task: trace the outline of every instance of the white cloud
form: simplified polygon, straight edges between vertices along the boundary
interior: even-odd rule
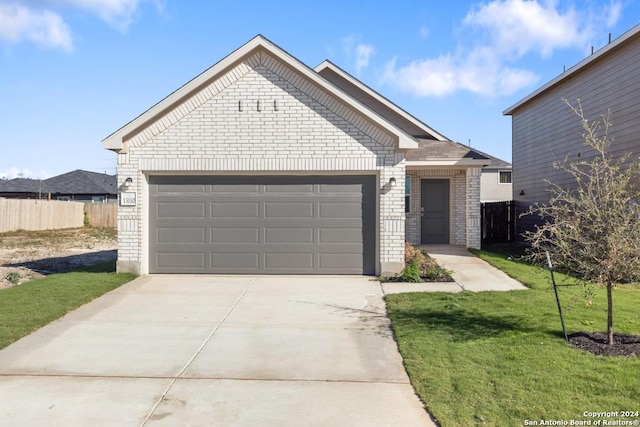
[[[26,40],[44,48],[56,48],[71,51],[73,47],[73,42],[70,29],[63,17],[63,12],[70,8],[83,10],[95,15],[111,26],[121,31],[126,31],[132,21],[135,14],[142,3],[151,2],[155,4],[157,10],[162,10],[162,0],[8,0],[0,0],[0,40],[16,43]]]
[[[0,3],[0,38],[10,42],[17,43],[26,40],[30,41],[41,47],[50,48],[60,48],[66,51],[71,51],[73,47],[72,38],[69,28],[62,19],[61,16],[48,10],[37,10],[31,9],[16,3]]]
[[[46,179],[51,177],[51,174],[46,171],[42,170],[37,171],[28,169],[21,169],[16,167],[12,167],[4,171],[0,171],[0,179],[26,178],[37,179]]]
[[[493,0],[472,8],[462,21],[460,46],[465,46],[452,53],[444,54],[436,58],[416,59],[405,65],[398,65],[396,57],[388,63],[382,81],[395,85],[406,92],[425,97],[438,97],[450,95],[458,91],[465,91],[486,96],[510,95],[537,82],[540,77],[533,72],[513,65],[525,55],[536,54],[544,58],[550,56],[556,49],[578,48],[586,51],[592,42],[596,28],[611,27],[621,16],[622,6],[619,1],[612,1],[599,10],[576,10],[572,8],[561,10],[555,0]]]
[[[415,61],[396,70],[396,59],[392,60],[388,65],[385,73],[384,80],[391,82],[403,91],[421,97],[441,97],[453,94],[457,91],[462,90],[486,96],[508,95],[519,89],[534,84],[540,77],[529,70],[501,67],[492,59],[484,59],[475,55],[463,58],[446,55],[433,59]]]
[[[358,42],[358,36],[353,35],[342,38],[342,49],[349,62],[353,62],[357,74],[361,73],[361,70],[369,66],[370,59],[376,52],[374,46]]]
[[[86,10],[98,16],[104,21],[122,31],[126,30],[130,24],[135,13],[141,4],[151,0],[57,0],[57,3],[64,4]],[[158,9],[161,9],[161,3],[158,1],[154,1]]]
[[[536,52],[548,57],[556,48],[564,48],[574,46],[583,46],[589,37],[588,31],[581,30],[580,25],[581,18],[573,8],[562,13],[555,9],[555,3],[540,4],[537,0],[497,0],[482,5],[478,8],[469,12],[463,21],[464,25],[479,28],[486,31],[490,37],[489,43],[495,48],[506,54],[514,54],[521,56],[530,52]]]
[[[362,44],[358,44],[355,51],[356,53],[356,72],[360,73],[361,70],[369,65],[369,61],[371,56],[375,54],[375,50],[373,46],[369,45]]]

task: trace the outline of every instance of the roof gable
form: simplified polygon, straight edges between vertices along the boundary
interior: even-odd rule
[[[398,149],[410,149],[418,147],[415,139],[399,128],[331,84],[314,71],[262,36],[259,35],[190,81],[139,116],[103,140],[103,147],[118,152],[128,150],[128,141],[142,133],[146,139],[177,122],[183,116],[208,100],[207,95],[214,96],[240,76],[226,76],[225,73],[241,74],[243,70],[239,65],[245,60],[264,51],[294,71],[296,75],[310,81],[361,115],[376,126],[391,135],[395,140]],[[200,93],[204,89],[207,94]]]
[[[330,61],[326,60],[315,68],[316,72],[329,81],[389,121],[402,129],[407,133],[417,138],[435,139],[443,141],[449,139],[436,131],[388,99],[366,85]]]

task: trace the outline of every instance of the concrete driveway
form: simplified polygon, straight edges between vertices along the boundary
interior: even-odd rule
[[[0,425],[31,426],[345,426],[434,426],[409,383],[386,316],[380,285],[366,277],[218,276],[179,276],[145,276],[101,297],[0,351]]]

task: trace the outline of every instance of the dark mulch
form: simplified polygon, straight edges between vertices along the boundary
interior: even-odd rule
[[[422,281],[426,283],[450,282],[454,282],[454,279],[449,275],[443,275],[436,278],[427,277],[425,276],[421,276]],[[386,277],[382,278],[384,282],[388,282],[413,283],[411,282],[407,282],[400,276],[393,276],[391,277]]]
[[[596,355],[603,356],[618,356],[629,357],[640,356],[640,336],[614,333],[614,345],[607,344],[607,334],[603,332],[596,332],[592,333],[582,332],[578,332],[568,336],[570,344],[579,349],[590,352]]]

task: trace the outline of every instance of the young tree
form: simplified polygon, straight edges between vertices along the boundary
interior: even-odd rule
[[[577,161],[566,160],[554,163],[554,167],[569,174],[574,184],[569,188],[564,188],[557,184],[549,181],[551,197],[548,204],[532,206],[527,214],[537,214],[545,220],[534,232],[529,232],[524,236],[532,245],[533,258],[541,259],[548,250],[557,267],[567,271],[579,278],[605,287],[607,292],[607,329],[608,343],[613,345],[613,315],[612,290],[616,284],[640,281],[640,163],[628,153],[620,157],[613,157],[607,152],[614,138],[608,134],[611,126],[610,113],[602,115],[599,120],[591,121],[586,119],[579,98],[574,105],[564,100],[581,121],[584,144],[594,153],[593,157]]]

